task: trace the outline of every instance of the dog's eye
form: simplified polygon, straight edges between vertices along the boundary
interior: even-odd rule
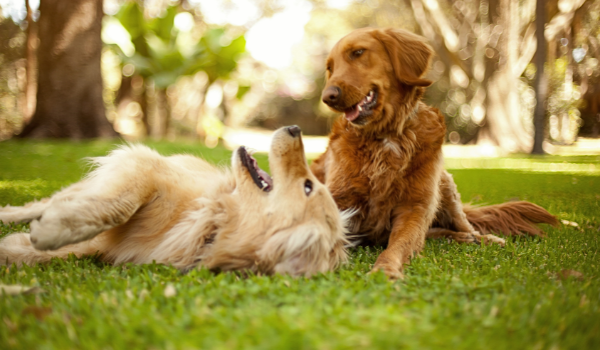
[[[358,49],[360,50],[356,50],[351,53],[352,58],[354,59],[359,57],[363,54],[365,50],[363,49]]]
[[[312,181],[307,179],[304,185],[304,190],[307,196],[311,193],[313,188],[313,184]]]

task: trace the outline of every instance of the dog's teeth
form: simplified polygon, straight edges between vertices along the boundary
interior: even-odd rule
[[[371,90],[367,96],[367,101],[370,102],[372,100],[373,96],[373,90]]]
[[[359,104],[358,108],[359,112],[362,111],[362,108]]]
[[[267,187],[267,183],[263,180],[261,180],[262,188],[263,188]]]

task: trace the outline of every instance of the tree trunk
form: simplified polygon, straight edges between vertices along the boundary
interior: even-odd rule
[[[515,79],[509,70],[495,71],[487,86],[487,97],[485,125],[479,130],[478,139],[478,143],[482,144],[491,142],[491,144],[497,145],[510,152],[522,152],[527,149],[531,149],[531,135],[526,132],[523,124],[522,117],[519,112],[519,103],[516,88]]]
[[[106,118],[102,94],[102,80],[100,63],[102,46],[101,35],[101,25],[103,14],[102,0],[72,0],[68,1],[40,0],[38,63],[38,85],[36,110],[30,122],[21,133],[21,137],[43,138],[47,137],[76,139],[117,136],[116,132]]]
[[[545,136],[545,130],[546,110],[545,105],[548,86],[544,71],[544,66],[546,58],[546,42],[544,34],[546,20],[546,16],[545,0],[536,0],[536,32],[537,46],[535,62],[536,68],[536,75],[534,85],[536,97],[536,104],[534,112],[534,145],[531,154],[544,154],[543,143]]]
[[[435,46],[442,46],[443,56],[451,57],[449,64],[456,70],[461,70],[470,80],[469,84],[471,88],[475,88],[472,99],[469,103],[472,111],[477,111],[475,123],[480,126],[476,138],[476,143],[496,145],[511,152],[527,152],[531,150],[532,136],[525,126],[521,110],[518,87],[521,74],[534,52],[532,40],[526,40],[526,44],[519,48],[521,26],[527,22],[520,23],[518,0],[482,0],[478,1],[479,23],[471,26],[474,17],[467,16],[463,11],[463,20],[470,23],[466,26],[461,26],[457,34],[448,23],[447,14],[449,6],[441,6],[437,0],[410,0],[414,16],[424,33]],[[476,44],[471,44],[463,38],[476,37]],[[467,58],[461,58],[460,53],[463,48]],[[468,89],[463,85],[464,94],[469,94]],[[469,52],[475,52],[469,59]]]
[[[140,104],[142,112],[142,122],[145,128],[144,133],[145,136],[150,136],[151,130],[149,119],[149,115],[148,94],[149,94],[146,81],[144,80],[142,83],[142,90],[140,94]],[[141,76],[139,79],[143,79]]]
[[[155,133],[155,137],[163,139],[167,136],[169,130],[169,126],[171,117],[170,108],[167,93],[165,88],[161,88],[156,90],[156,98],[157,108],[156,123],[155,125],[156,129]]]
[[[36,99],[36,70],[37,66],[36,51],[38,34],[37,29],[37,24],[33,19],[33,15],[29,0],[25,0],[27,14],[26,17],[27,24],[26,35],[26,73],[23,109],[22,111],[24,123],[27,123],[31,118],[35,109]]]
[[[517,68],[518,58],[518,43],[519,39],[518,32],[519,25],[518,4],[517,0],[500,0],[498,1],[489,1],[489,13],[499,13],[499,24],[504,27],[503,36],[496,46],[497,52],[491,59],[498,63],[496,69],[487,69],[491,74],[486,88],[487,92],[485,124],[478,132],[478,143],[492,143],[510,152],[527,152],[531,149],[533,141],[532,136],[525,128],[517,89],[519,73]]]

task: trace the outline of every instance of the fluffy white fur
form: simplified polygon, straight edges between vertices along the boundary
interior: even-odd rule
[[[248,169],[242,161],[245,151],[238,149],[233,155],[231,169],[218,169],[201,159],[189,155],[162,156],[147,147],[139,145],[124,146],[112,152],[109,156],[93,159],[96,168],[83,180],[57,193],[50,198],[21,207],[0,207],[0,222],[31,222],[31,233],[12,234],[0,241],[0,264],[29,264],[47,262],[53,257],[65,258],[70,252],[78,256],[99,253],[103,261],[111,263],[149,263],[153,261],[187,269],[201,265],[213,270],[249,270],[261,273],[288,273],[294,275],[308,275],[331,270],[346,259],[345,221],[349,214],[340,214],[328,190],[310,173],[304,154],[301,136],[283,128],[275,132],[269,158],[273,179],[272,191],[264,192],[255,184]],[[307,183],[313,186],[307,194]]]

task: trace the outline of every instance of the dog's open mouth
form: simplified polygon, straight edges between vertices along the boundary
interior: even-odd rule
[[[348,121],[352,122],[360,117],[364,117],[369,116],[373,113],[373,109],[377,103],[378,92],[375,88],[370,90],[368,94],[359,102],[348,109],[344,110],[345,117]]]
[[[238,153],[242,164],[249,172],[253,180],[258,187],[262,190],[268,192],[272,190],[273,186],[273,182],[271,176],[259,167],[255,158],[248,152],[244,146],[242,146],[238,149]]]

